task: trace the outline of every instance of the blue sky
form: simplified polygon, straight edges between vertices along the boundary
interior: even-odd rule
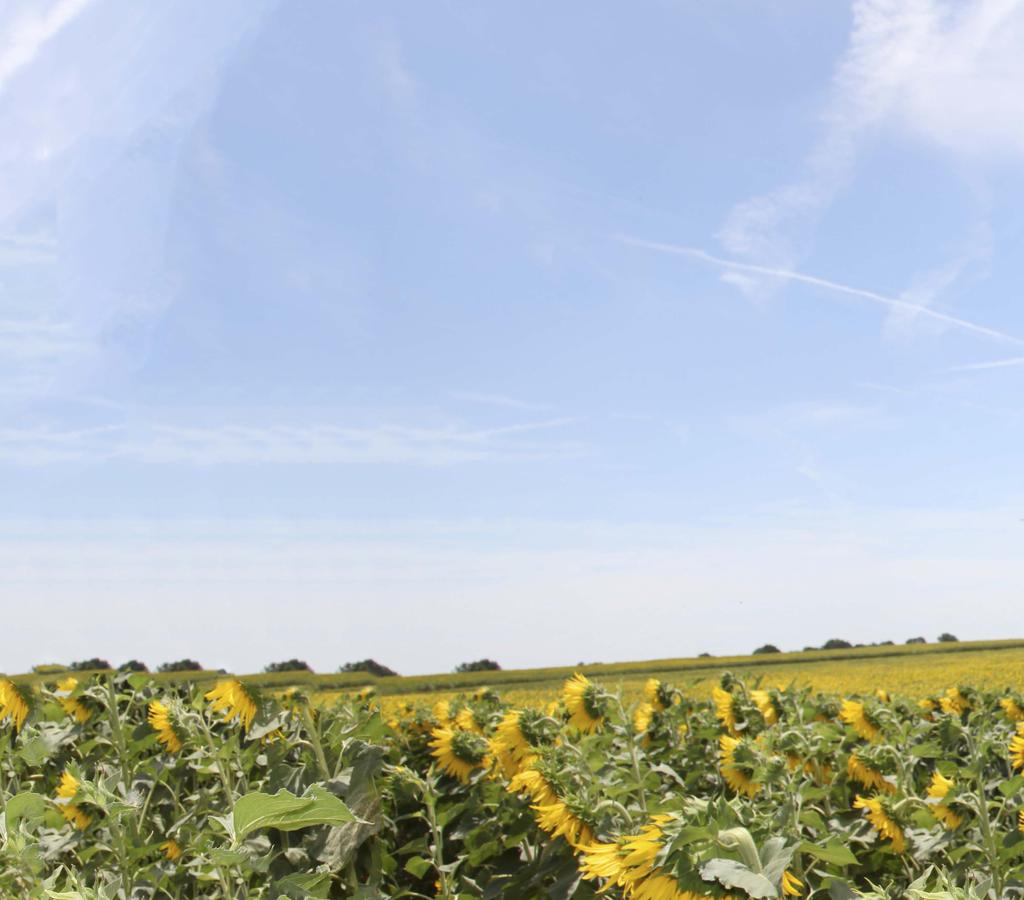
[[[186,655],[239,671],[298,655],[322,671],[370,655],[404,672],[440,671],[485,655],[511,666],[749,651],[766,640],[793,649],[837,636],[868,642],[953,631],[963,638],[1020,636],[1013,613],[1024,577],[1021,389],[1024,384],[1024,58],[1024,4],[1000,0],[770,4],[654,2],[596,9],[592,4],[129,3],[112,0],[22,0],[0,10],[0,599],[6,610],[4,669],[95,655],[157,662]]]

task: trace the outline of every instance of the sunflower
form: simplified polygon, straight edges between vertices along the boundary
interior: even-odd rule
[[[734,699],[731,693],[716,685],[712,690],[712,696],[715,707],[715,715],[732,736],[737,734],[736,726],[737,722],[734,707]]]
[[[943,712],[952,715],[959,715],[970,709],[971,705],[969,699],[962,694],[958,688],[952,687],[947,690],[944,696],[939,697],[939,703]]]
[[[760,712],[765,722],[765,726],[771,726],[777,723],[778,719],[778,713],[772,700],[770,693],[766,690],[751,690],[750,696]]]
[[[513,709],[506,713],[496,728],[494,735],[489,742],[491,753],[510,779],[535,758],[535,750],[524,730],[524,723],[530,720],[530,715]]]
[[[585,879],[596,879],[601,878],[606,880],[605,891],[613,885],[624,888],[628,896],[637,883],[652,873],[655,859],[663,847],[663,836],[661,825],[670,818],[666,816],[657,816],[637,834],[623,836],[612,843],[591,843],[581,848],[583,858],[580,864],[580,872]]]
[[[1024,808],[1018,812],[1018,831],[1024,833]]]
[[[487,762],[486,756],[487,742],[479,735],[465,730],[443,727],[432,730],[433,740],[428,744],[432,749],[431,753],[446,773],[456,778],[463,783],[468,783],[474,769],[484,766]]]
[[[677,698],[673,693],[672,689],[656,678],[651,677],[645,682],[644,689],[644,694],[646,701],[658,711],[663,711],[669,708]]]
[[[183,747],[183,743],[176,730],[172,721],[169,708],[158,700],[152,700],[148,708],[148,723],[153,730],[157,732],[157,739],[168,753],[174,754],[179,752]]]
[[[1011,740],[1009,747],[1012,766],[1017,769],[1024,768],[1024,722],[1020,722],[1017,727],[1017,731],[1015,735]]]
[[[873,742],[878,741],[881,736],[881,731],[878,727],[869,717],[862,702],[853,700],[843,700],[839,716],[843,722],[851,727],[861,738]]]
[[[257,707],[253,698],[241,682],[236,679],[227,679],[221,681],[211,690],[205,694],[206,699],[211,701],[213,712],[224,712],[223,721],[227,722],[237,718],[247,733],[257,712]]]
[[[169,861],[173,862],[179,859],[183,854],[183,850],[174,838],[169,838],[159,845],[159,849],[164,853],[165,858]]]
[[[540,771],[534,768],[528,768],[521,771],[514,776],[507,787],[509,793],[527,793],[536,805],[549,805],[559,800],[551,785]]]
[[[742,793],[751,798],[755,796],[761,787],[760,783],[754,781],[748,772],[749,766],[742,766],[735,761],[735,753],[743,747],[742,741],[727,735],[720,735],[720,771],[723,778],[732,790],[738,794]]]
[[[656,708],[650,702],[642,702],[636,708],[634,712],[633,719],[634,730],[638,733],[643,733],[647,731],[652,720]]]
[[[483,729],[477,720],[472,709],[468,707],[464,707],[458,713],[455,718],[455,725],[459,728],[465,731],[471,731],[479,734],[483,734]]]
[[[553,838],[563,837],[575,850],[594,841],[594,836],[590,826],[582,819],[582,809],[575,810],[565,801],[557,799],[554,803],[532,806],[536,813],[537,825]]]
[[[578,673],[566,681],[563,688],[563,700],[570,715],[569,724],[586,735],[600,730],[604,723],[604,699],[599,689],[582,674]]]
[[[866,798],[858,795],[853,805],[855,809],[861,809],[865,811],[869,821],[881,837],[890,840],[892,848],[898,853],[903,853],[906,847],[904,834],[898,823],[891,817],[884,804],[884,799],[877,796]]]
[[[803,882],[789,871],[785,870],[782,877],[782,891],[785,896],[799,896],[803,893],[804,886]]]
[[[1024,721],[1024,711],[1015,698],[1011,697],[1004,697],[999,700],[1000,705],[1010,720],[1016,722]]]
[[[945,799],[950,791],[955,785],[954,780],[944,777],[937,769],[933,774],[927,793],[929,798],[941,801]],[[930,806],[930,810],[934,817],[945,825],[950,830],[956,829],[962,822],[962,817],[952,810],[947,803],[941,802]]]
[[[57,799],[56,801],[64,818],[79,830],[84,830],[91,822],[91,817],[78,806],[72,802],[78,793],[79,783],[77,779],[67,771],[64,771],[59,785],[55,793]]]
[[[847,761],[847,772],[849,779],[857,781],[867,788],[892,794],[896,789],[894,785],[886,779],[882,773],[866,764],[853,751]]]
[[[67,715],[72,716],[78,723],[83,724],[91,717],[92,711],[79,698],[72,696],[79,682],[74,676],[69,676],[58,682],[56,686],[57,700]]]
[[[443,726],[451,723],[451,707],[449,701],[440,700],[436,702],[432,708],[432,714],[439,724]]]
[[[10,718],[13,724],[15,732],[20,731],[29,712],[29,703],[24,693],[11,680],[4,678],[0,678],[0,721]]]

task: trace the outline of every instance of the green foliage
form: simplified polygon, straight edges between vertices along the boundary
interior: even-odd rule
[[[92,658],[73,662],[69,664],[69,669],[73,671],[94,671],[109,670],[112,668],[110,664],[107,660],[96,657]]]
[[[186,658],[177,661],[161,663],[158,667],[157,671],[161,673],[184,672],[202,671],[202,667],[200,663],[194,660]]]
[[[465,673],[491,671],[500,671],[501,667],[497,662],[489,659],[481,659],[476,661],[460,663],[454,670],[457,673]]]
[[[938,636],[938,642],[943,643],[954,643],[958,642],[957,637],[950,633],[946,632]]]
[[[362,673],[364,672],[377,677],[392,677],[399,674],[390,668],[371,659],[367,659],[362,661],[346,663],[340,667],[339,672],[344,673]]]
[[[287,672],[294,672],[298,671],[305,672],[312,672],[311,667],[305,662],[294,658],[289,660],[267,664],[264,671],[268,673]]]
[[[753,655],[776,654],[780,652],[779,648],[772,644],[766,644],[759,647],[753,651]]]

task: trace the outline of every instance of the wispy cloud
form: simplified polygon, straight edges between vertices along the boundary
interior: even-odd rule
[[[960,365],[951,367],[946,371],[957,372],[986,370],[1020,366],[1024,365],[1024,356],[1019,356],[1010,358]]]
[[[370,427],[341,427],[329,424],[256,426],[232,425],[213,427],[158,424],[143,426],[110,425],[85,429],[14,428],[0,429],[0,464],[34,466],[76,462],[118,461],[157,465],[176,464],[208,466],[230,464],[341,464],[439,466],[475,462],[528,461],[580,454],[583,448],[579,442],[545,435],[573,423],[571,419],[552,419],[481,429],[454,426],[433,428],[386,424]]]
[[[17,72],[32,63],[44,46],[88,7],[92,0],[61,0],[43,11],[38,8],[30,8],[17,18],[0,45],[0,92],[2,92],[10,78]]]
[[[661,252],[693,258],[729,271],[744,272],[792,281],[867,300],[892,310],[928,318],[959,330],[998,341],[1024,346],[1024,340],[1008,333],[935,310],[928,306],[789,269],[747,263],[715,256],[699,248],[645,240],[629,236],[621,236],[620,240],[631,245]]]
[[[462,390],[453,390],[448,393],[452,398],[480,404],[512,409],[543,411],[551,409],[550,405],[530,402],[504,395]]]

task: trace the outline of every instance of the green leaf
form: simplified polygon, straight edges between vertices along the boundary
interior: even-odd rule
[[[923,759],[935,759],[943,757],[945,752],[940,744],[933,742],[926,742],[910,748],[909,752],[912,756]]]
[[[1017,775],[1012,778],[999,784],[998,788],[1004,797],[1009,797],[1018,792],[1024,784],[1024,775]]]
[[[753,898],[773,898],[777,896],[777,890],[774,884],[763,875],[754,872],[742,863],[731,859],[716,858],[706,863],[701,869],[700,874],[704,880],[716,880],[727,888],[739,888],[745,891]]]
[[[824,862],[840,866],[857,865],[858,861],[854,854],[847,847],[837,840],[832,840],[821,846],[806,841],[799,846],[798,851],[811,855]]]
[[[252,832],[262,828],[274,828],[284,832],[317,825],[341,825],[358,820],[342,801],[318,785],[311,785],[300,798],[283,788],[273,795],[260,792],[246,794],[236,802],[233,814],[234,838],[236,845]]]
[[[47,811],[48,807],[47,799],[41,794],[30,792],[23,792],[16,795],[7,801],[5,812],[5,821],[6,831],[8,835],[17,831],[19,821],[24,820],[31,822],[41,819]]]
[[[298,873],[289,875],[278,880],[273,884],[272,896],[286,897],[290,900],[324,900],[329,897],[331,885],[331,875],[328,871],[318,873]]]
[[[405,870],[418,879],[423,878],[431,869],[433,866],[432,860],[422,857],[412,857],[405,862]]]

